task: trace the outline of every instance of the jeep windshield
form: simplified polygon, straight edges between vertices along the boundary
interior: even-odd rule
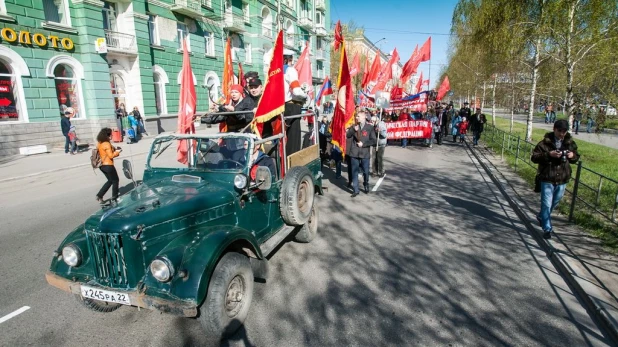
[[[163,136],[156,138],[151,147],[148,162],[148,168],[181,169],[186,169],[206,171],[226,171],[230,170],[237,171],[244,169],[246,166],[248,155],[248,149],[251,140],[250,136],[243,134],[217,134],[215,135],[203,135],[192,137],[181,135],[173,135]],[[178,159],[178,149],[184,141],[188,150],[187,163],[181,163]]]

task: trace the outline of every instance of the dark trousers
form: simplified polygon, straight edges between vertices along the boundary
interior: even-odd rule
[[[286,120],[285,122],[287,127],[286,132],[287,139],[286,146],[286,154],[288,156],[301,150],[302,141],[301,128],[300,118],[296,118],[294,119]],[[284,116],[292,116],[301,114],[301,105],[295,104],[289,102],[285,104]]]
[[[69,153],[69,148],[71,144],[71,142],[69,136],[70,135],[65,135],[65,153]]]
[[[380,175],[384,173],[383,160],[384,156],[385,148],[384,146],[379,146],[378,145],[377,150],[374,154],[374,159],[373,164],[377,174]]]
[[[367,190],[369,186],[369,158],[357,158],[351,157],[352,169],[352,180],[354,193],[359,193],[359,186],[358,177],[359,169],[363,169],[363,174],[364,186]]]
[[[352,167],[351,158],[347,155],[346,154],[345,158],[347,169],[348,179],[348,183],[352,184]]]
[[[573,123],[573,127],[575,134],[578,134],[579,130],[580,122],[582,121],[578,120],[575,120]]]
[[[112,187],[112,199],[117,199],[119,192],[119,177],[115,168],[115,166],[111,165],[104,165],[100,167],[100,171],[106,176],[107,181],[102,187],[100,191],[98,192],[97,197],[101,198],[106,194],[110,187]]]

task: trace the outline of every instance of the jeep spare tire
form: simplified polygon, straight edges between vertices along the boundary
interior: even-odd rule
[[[307,223],[311,215],[314,202],[315,189],[311,172],[304,166],[295,166],[289,170],[283,180],[280,195],[280,210],[282,218],[286,224],[294,226],[300,226]]]

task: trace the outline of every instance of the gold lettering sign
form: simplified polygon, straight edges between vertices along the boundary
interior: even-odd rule
[[[17,33],[13,28],[4,28],[0,30],[0,37],[5,41],[11,43],[17,42],[25,44],[33,44],[43,48],[50,43],[53,48],[59,48],[58,43],[60,40],[60,43],[65,50],[72,50],[74,47],[74,42],[69,38],[62,38],[52,35],[46,36],[40,33],[35,33],[33,34],[28,31],[20,31]]]

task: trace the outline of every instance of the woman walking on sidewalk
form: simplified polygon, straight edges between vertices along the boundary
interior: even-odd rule
[[[109,128],[102,128],[97,137],[98,144],[97,147],[101,160],[101,164],[100,169],[106,177],[107,181],[96,195],[96,200],[100,203],[104,202],[103,196],[106,194],[110,187],[112,187],[112,203],[117,200],[119,192],[119,177],[115,168],[113,158],[117,157],[123,149],[119,148],[114,148],[110,141],[112,130]]]

